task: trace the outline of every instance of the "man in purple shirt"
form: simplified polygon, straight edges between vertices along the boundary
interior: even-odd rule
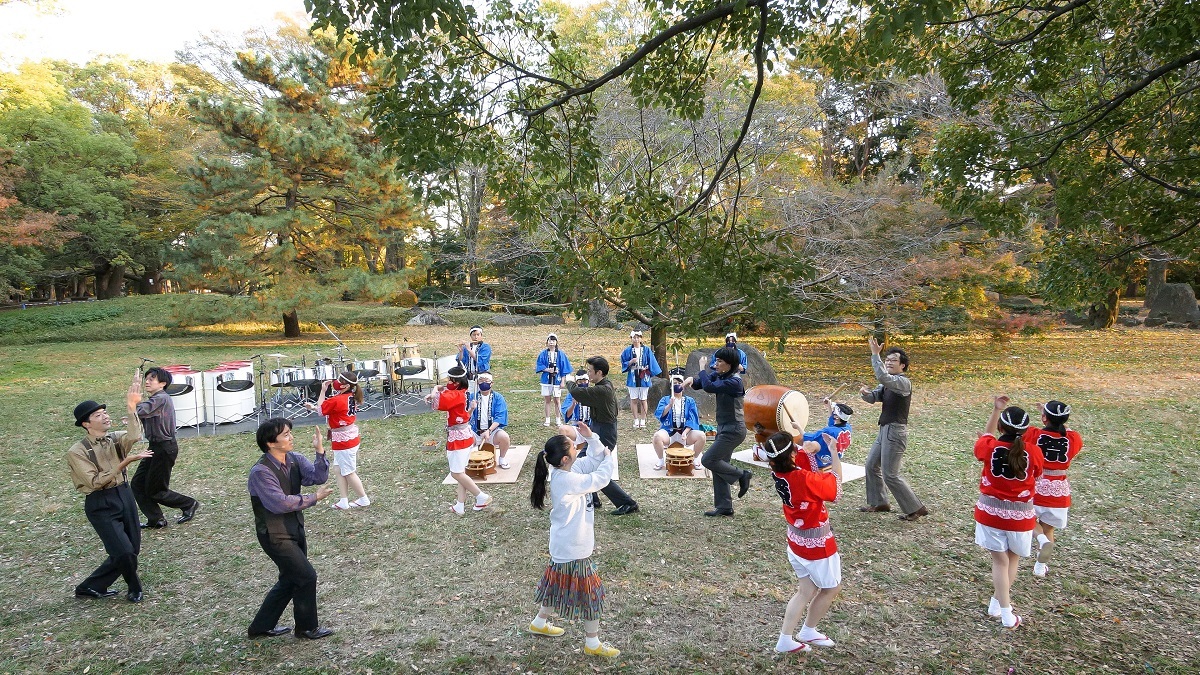
[[[308,560],[302,510],[310,507],[334,493],[331,487],[321,487],[313,494],[301,495],[301,485],[323,485],[328,479],[328,465],[319,427],[315,431],[313,445],[316,452],[313,463],[297,452],[292,452],[293,444],[292,423],[286,419],[272,418],[258,426],[256,439],[264,457],[250,469],[248,486],[258,539],[262,548],[279,569],[279,580],[267,594],[248,630],[249,638],[272,637],[290,632],[292,628],[276,625],[289,601],[293,604],[296,636],[310,639],[319,639],[332,634],[333,630],[319,626],[316,605],[317,573]]]

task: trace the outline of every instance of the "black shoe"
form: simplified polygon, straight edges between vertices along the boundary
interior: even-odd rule
[[[96,598],[101,599],[114,597],[118,595],[118,591],[112,590],[107,590],[101,591],[88,587],[77,587],[74,593],[76,597]]]
[[[311,640],[315,640],[330,636],[334,633],[334,630],[323,627],[319,627],[299,633],[296,636]]]
[[[635,502],[634,504],[628,504],[618,507],[612,511],[612,515],[624,515],[641,511]]]
[[[737,496],[738,498],[742,498],[748,492],[750,485],[750,481],[753,475],[751,471],[748,470],[744,470],[741,477],[738,478],[739,488]]]
[[[139,603],[143,601],[143,593],[140,591],[129,591],[126,595],[127,600],[132,603]]]
[[[193,504],[188,508],[182,510],[182,515],[176,520],[177,524],[182,524],[192,520],[202,504],[196,500],[193,500]]]
[[[266,637],[274,637],[286,634],[292,631],[292,627],[282,626],[277,626],[274,628],[266,631],[256,632],[249,630],[247,632],[248,639],[256,639]]]
[[[140,524],[140,529],[158,529],[167,527],[169,525],[165,519],[163,520],[154,521]]]
[[[705,516],[714,517],[723,516],[732,517],[734,514],[733,510],[723,510],[714,508],[714,509],[706,511],[704,514]]]

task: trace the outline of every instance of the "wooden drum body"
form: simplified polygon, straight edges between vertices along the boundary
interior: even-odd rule
[[[801,436],[809,418],[809,408],[806,397],[801,393],[779,385],[757,385],[747,391],[744,400],[744,412],[745,424],[748,430],[755,433],[756,443],[764,443],[771,434],[784,430],[798,440]],[[764,431],[760,433],[756,431],[756,424],[763,427]]]
[[[466,474],[474,479],[485,480],[487,475],[493,474],[497,471],[494,453],[480,450],[471,452],[466,469]]]
[[[689,476],[693,475],[694,467],[694,450],[677,442],[669,446],[665,451],[665,462],[667,475],[680,475]]]

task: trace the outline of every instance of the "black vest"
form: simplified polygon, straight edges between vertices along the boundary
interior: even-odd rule
[[[744,394],[736,396],[718,392],[715,396],[715,419],[718,429],[730,427],[735,427],[745,431],[744,416]],[[741,380],[740,374],[732,373],[725,377],[714,375],[713,380],[737,378]]]
[[[885,387],[882,394],[882,410],[878,422],[879,426],[895,423],[907,425],[911,399],[911,395],[905,396]]]
[[[277,514],[268,510],[257,496],[251,496],[251,502],[254,515],[256,531],[259,536],[283,537],[298,539],[303,537],[303,513],[299,511]],[[289,495],[299,495],[302,487],[301,473],[297,462],[288,455],[287,463],[288,471],[284,470],[265,452],[259,463],[265,466],[276,475],[284,492]]]

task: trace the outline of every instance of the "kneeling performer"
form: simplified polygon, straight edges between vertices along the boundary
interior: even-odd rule
[[[651,439],[658,459],[655,470],[665,470],[665,447],[677,442],[690,447],[693,451],[694,469],[702,469],[701,459],[706,439],[705,434],[699,430],[700,425],[697,405],[694,398],[683,394],[684,388],[684,375],[675,374],[671,376],[672,394],[662,397],[656,409],[656,416],[660,422],[660,428]]]
[[[499,468],[508,469],[510,465],[506,456],[510,446],[510,438],[505,429],[508,421],[508,411],[505,399],[499,392],[493,390],[493,376],[489,373],[479,373],[476,380],[478,392],[471,395],[471,427],[475,437],[475,442],[480,447],[489,443],[493,445],[497,453],[496,461]]]

